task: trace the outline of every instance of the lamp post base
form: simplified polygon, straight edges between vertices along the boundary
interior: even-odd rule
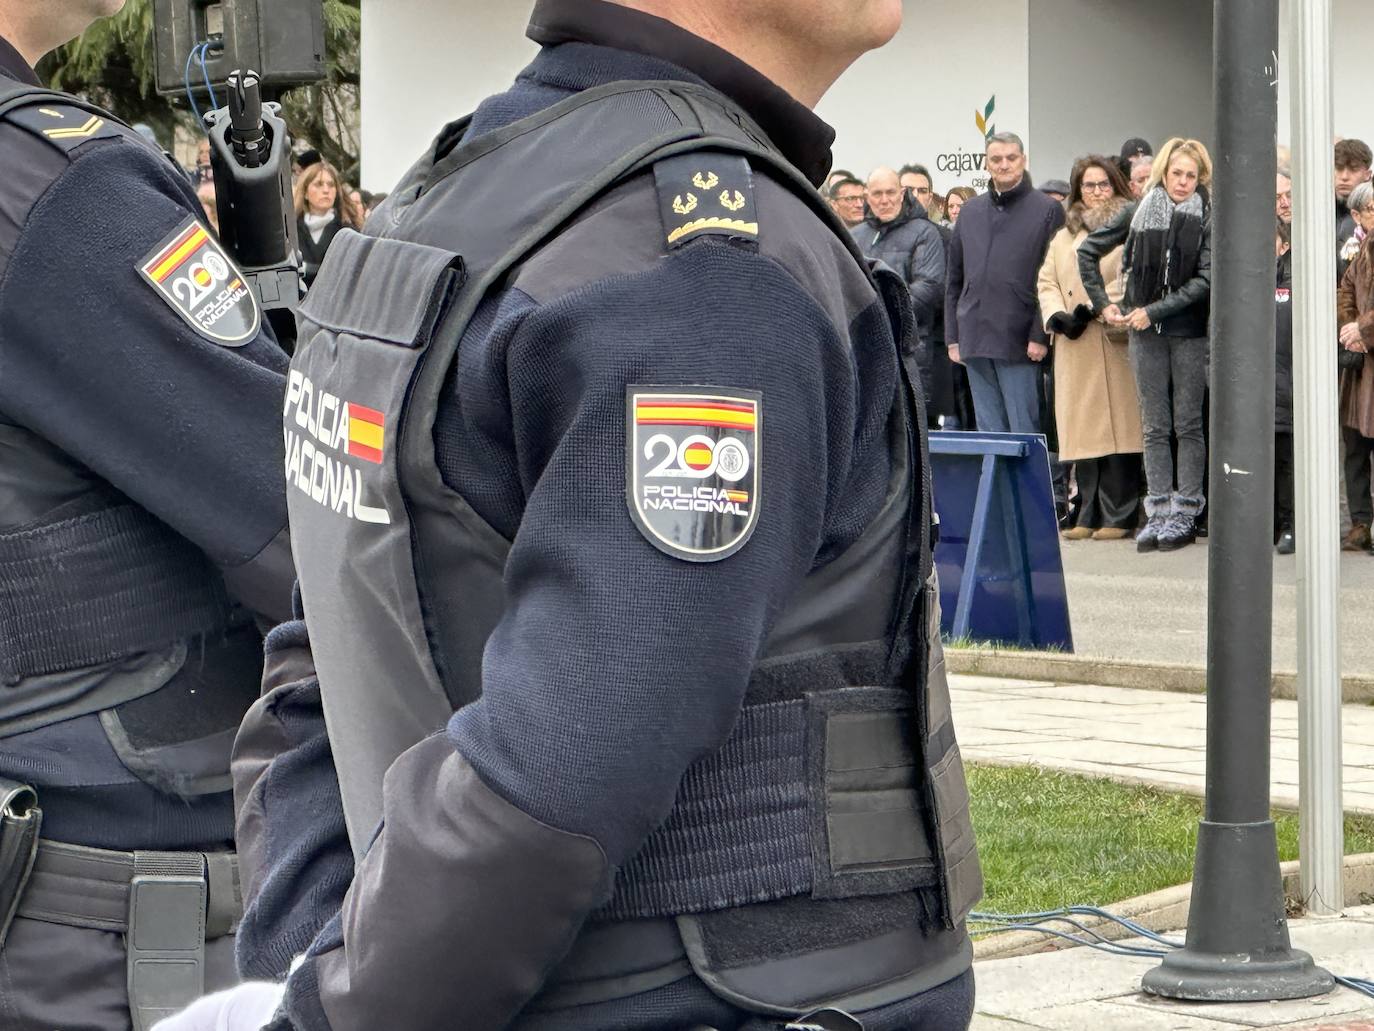
[[[1274,822],[1231,824],[1200,822],[1187,936],[1184,949],[1167,954],[1161,964],[1144,975],[1141,986],[1146,993],[1179,1000],[1226,1002],[1262,1001],[1306,998],[1330,992],[1335,986],[1332,974],[1315,965],[1308,953],[1293,949],[1289,941]]]

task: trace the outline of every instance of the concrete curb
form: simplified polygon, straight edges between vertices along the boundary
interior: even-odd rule
[[[1198,694],[1205,693],[1206,671],[1201,667],[1169,663],[1149,663],[1132,660],[1105,659],[1061,653],[1003,650],[987,647],[947,647],[945,653],[947,670],[952,673],[1009,679],[1124,687]],[[1374,676],[1353,674],[1342,677],[1342,699],[1345,704],[1374,703]],[[1272,697],[1281,699],[1296,700],[1296,673],[1277,672],[1273,674]]]
[[[1101,908],[1158,933],[1176,932],[1187,925],[1192,885],[1188,883],[1167,888]],[[1064,940],[1030,932],[1016,931],[977,937],[974,944],[975,960],[999,959],[1078,947]],[[1346,907],[1369,904],[1374,898],[1374,853],[1345,856],[1343,881]],[[1082,924],[1111,941],[1134,936],[1131,932],[1105,919],[1092,917],[1076,917]],[[1299,861],[1291,861],[1281,864],[1285,894],[1292,904],[1299,901]],[[1051,925],[1060,930],[1074,930],[1066,925]]]

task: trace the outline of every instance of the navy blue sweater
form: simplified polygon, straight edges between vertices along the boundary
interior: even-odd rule
[[[205,216],[185,176],[154,149],[128,135],[105,133],[63,149],[8,120],[0,122],[0,532],[51,522],[63,505],[110,486],[166,523],[228,573],[247,571],[286,523],[279,414],[287,358],[265,327],[243,347],[225,347],[194,331],[137,271],[168,235]],[[152,787],[121,762],[95,714],[7,737],[0,749],[0,775],[36,785],[45,811],[43,833],[54,840],[117,849],[220,848],[233,834],[228,792],[183,798]],[[91,673],[79,670],[47,675],[41,685],[50,695],[76,697],[91,686]],[[0,83],[35,81],[0,38]],[[290,583],[289,570],[273,584],[253,574],[280,603],[274,613],[280,618]],[[249,699],[256,692],[256,669],[247,669],[235,683]],[[180,679],[198,681],[202,673],[192,651]]]
[[[438,460],[445,480],[513,545],[506,569],[507,608],[483,655],[482,697],[453,716],[448,739],[491,789],[541,822],[595,840],[612,866],[623,864],[667,815],[686,767],[721,746],[738,715],[748,677],[779,613],[805,575],[859,537],[883,502],[889,477],[887,428],[897,385],[896,355],[886,314],[876,299],[841,329],[791,268],[755,250],[706,238],[665,254],[644,268],[590,279],[553,294],[516,284],[484,302],[466,332],[435,425]],[[765,502],[753,537],[738,553],[718,563],[686,563],[656,550],[635,528],[625,506],[625,386],[634,383],[738,387],[762,392],[761,464]],[[657,58],[601,46],[567,43],[546,48],[507,91],[480,106],[469,139],[542,109],[580,90],[614,80],[700,78]],[[263,913],[275,879],[294,878],[319,856],[318,837],[304,850],[282,849],[245,926],[291,937],[330,915],[317,908],[304,923],[299,906],[288,920]],[[318,1027],[317,986],[308,966],[292,983],[292,1016],[302,1026]],[[336,919],[313,945],[314,956],[346,947]],[[367,929],[367,901],[352,898],[348,926]],[[662,240],[656,217],[642,228],[647,239]],[[252,954],[255,944],[240,938],[240,956]],[[294,900],[278,895],[271,904],[290,909]]]

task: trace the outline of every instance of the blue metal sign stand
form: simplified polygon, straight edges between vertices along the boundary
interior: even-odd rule
[[[1038,435],[941,432],[930,434],[935,506],[940,518],[940,542],[935,553],[942,581],[942,609],[946,613],[944,631],[953,639],[971,638],[1034,648],[1073,649],[1047,455],[1043,438]]]

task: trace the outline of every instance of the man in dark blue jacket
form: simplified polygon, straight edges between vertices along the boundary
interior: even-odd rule
[[[951,359],[967,367],[980,431],[1040,433],[1039,363],[1048,356],[1049,339],[1040,317],[1035,284],[1050,241],[1066,219],[1062,206],[1034,188],[1026,171],[1026,157],[1021,139],[1012,133],[998,133],[988,139],[987,166],[993,183],[988,192],[966,203],[955,226],[949,254],[945,306],[945,336]]]
[[[939,645],[920,410],[897,353],[914,328],[907,285],[889,270],[874,273],[815,190],[828,169],[833,132],[809,109],[844,67],[897,30],[897,0],[637,3],[540,0],[528,33],[544,48],[513,86],[443,133],[361,234],[342,234],[305,304],[287,392],[289,503],[304,617],[272,635],[268,694],[240,733],[236,779],[245,823],[268,827],[268,876],[249,887],[242,954],[271,953],[277,977],[306,936],[328,920],[290,976],[273,1028],[324,1031],[393,1027],[416,1031],[642,1031],[700,1026],[771,1031],[820,1007],[850,1011],[870,1031],[967,1026],[973,976],[963,917],[982,889]],[[270,1015],[249,989],[195,1006],[171,1027],[249,1029]],[[359,862],[346,899],[310,870],[325,840],[302,829],[340,826],[340,811]],[[373,778],[357,774],[401,719],[415,730]],[[331,747],[339,768],[342,808],[319,801]],[[329,738],[311,737],[305,710],[323,702]],[[824,1026],[856,1026],[835,1012]]]

